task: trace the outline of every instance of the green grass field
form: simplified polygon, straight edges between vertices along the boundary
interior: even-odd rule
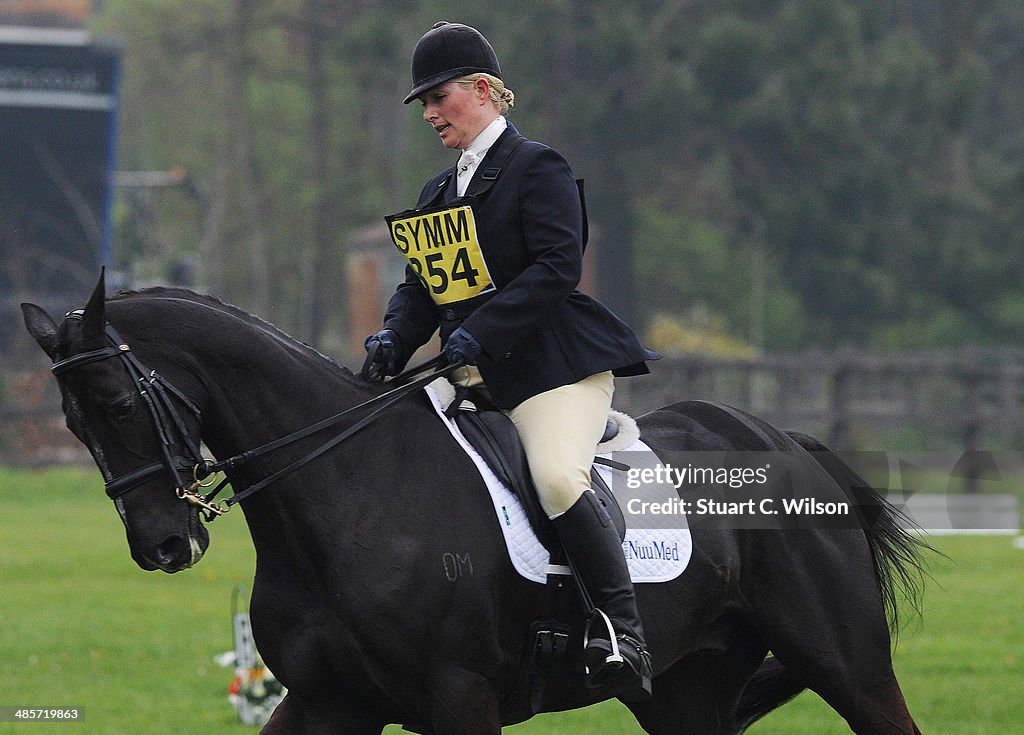
[[[230,597],[234,586],[249,584],[255,559],[242,517],[236,512],[211,525],[212,542],[207,556],[195,569],[174,576],[140,571],[129,558],[121,524],[103,493],[96,471],[58,470],[35,472],[0,470],[0,707],[84,707],[84,720],[78,724],[0,723],[0,733],[165,735],[169,733],[250,733],[256,730],[239,724],[225,694],[233,673],[214,664],[213,657],[232,648]],[[909,622],[895,652],[896,668],[914,715],[926,735],[1018,735],[1024,726],[1024,554],[1008,536],[994,537],[939,537],[932,543],[950,558],[933,557],[923,620]],[[580,711],[540,717],[505,731],[519,735],[563,733],[622,734],[640,731],[626,709],[614,702]],[[813,694],[806,694],[766,718],[749,732],[819,735],[849,732],[844,723]]]

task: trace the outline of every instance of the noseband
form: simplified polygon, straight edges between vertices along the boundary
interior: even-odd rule
[[[443,354],[394,378],[393,383],[399,386],[310,426],[219,462],[203,458],[200,449],[201,440],[192,435],[175,405],[175,398],[200,423],[202,417],[201,410],[178,389],[152,370],[146,369],[108,321],[105,325],[105,332],[111,344],[99,349],[78,354],[55,362],[50,370],[57,377],[92,363],[115,358],[122,362],[148,409],[161,445],[162,460],[130,471],[121,476],[106,480],[106,494],[115,500],[160,475],[167,474],[173,479],[177,497],[205,511],[207,522],[227,513],[233,505],[314,460],[364,427],[397,401],[462,366],[463,362],[447,363]],[[372,406],[374,410],[322,444],[307,455],[231,496],[222,503],[215,503],[214,499],[229,482],[227,476],[218,483],[211,476],[240,466],[256,458],[337,425],[354,413]],[[435,367],[430,374],[403,384],[403,380]],[[83,319],[83,312],[68,313],[67,318]],[[215,489],[204,496],[198,490],[215,485]]]

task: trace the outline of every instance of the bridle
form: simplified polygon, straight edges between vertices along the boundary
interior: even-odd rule
[[[78,354],[55,362],[51,368],[52,373],[58,377],[87,365],[113,358],[119,359],[128,372],[137,391],[149,413],[160,444],[161,459],[117,477],[107,478],[105,486],[108,497],[114,501],[157,476],[166,472],[173,478],[177,497],[203,508],[214,515],[220,514],[212,504],[204,502],[198,491],[200,476],[207,464],[201,453],[200,442],[194,438],[176,405],[175,400],[198,422],[202,419],[201,410],[177,388],[141,363],[126,343],[108,322],[104,331],[111,344],[98,349]],[[82,319],[82,312],[72,312],[66,317]]]
[[[202,412],[187,396],[156,372],[145,367],[108,321],[104,328],[110,345],[56,361],[50,370],[58,377],[89,364],[115,358],[123,364],[148,411],[160,444],[161,456],[159,460],[106,480],[105,487],[107,496],[114,501],[163,473],[172,478],[177,497],[205,513],[208,522],[228,512],[232,506],[321,456],[367,425],[397,401],[462,366],[461,362],[449,363],[440,355],[395,377],[392,382],[400,385],[375,397],[305,428],[221,461],[205,459],[201,451],[201,440],[192,433],[176,403],[191,415],[197,425],[202,425]],[[372,411],[301,458],[220,502],[215,502],[216,497],[229,483],[226,473],[257,458],[337,425],[354,413],[373,407]],[[404,380],[432,368],[438,369],[409,383]],[[68,313],[66,318],[83,319],[83,311]],[[224,477],[218,484],[215,475],[225,473]],[[200,491],[212,487],[212,491],[204,494]],[[372,353],[367,360],[367,366],[372,362]]]

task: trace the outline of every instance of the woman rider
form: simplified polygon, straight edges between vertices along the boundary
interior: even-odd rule
[[[609,685],[638,697],[649,695],[651,668],[632,584],[617,534],[590,487],[590,466],[604,429],[613,394],[613,377],[649,373],[645,361],[659,356],[644,347],[632,330],[598,301],[575,290],[581,277],[585,225],[580,190],[568,162],[550,147],[524,139],[504,117],[515,97],[504,85],[494,49],[479,31],[466,25],[442,22],[423,35],[412,52],[413,88],[403,102],[421,101],[424,117],[447,148],[462,151],[457,165],[439,173],[424,186],[415,209],[387,219],[396,245],[409,260],[406,275],[389,302],[382,330],[365,340],[381,376],[398,374],[413,353],[439,330],[448,361],[466,364],[452,375],[456,385],[482,390],[517,426],[543,506],[594,605],[609,618],[615,638],[597,635],[587,647],[588,685]],[[611,655],[616,643],[621,657]]]

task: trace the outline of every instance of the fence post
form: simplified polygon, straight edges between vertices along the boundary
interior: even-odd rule
[[[964,387],[965,395],[964,418],[962,431],[963,457],[962,475],[963,479],[963,492],[969,494],[978,493],[979,466],[977,454],[981,429],[981,410],[979,389],[980,375],[977,369],[970,367],[963,367],[959,372],[960,379]]]
[[[1002,428],[1003,434],[1012,437],[1015,442],[1024,430],[1024,415],[1021,402],[1024,397],[1024,369],[1020,364],[1003,362],[999,378],[999,396],[1000,414],[1005,422]]]
[[[832,419],[829,435],[829,442],[831,447],[836,450],[842,450],[853,449],[849,446],[850,434],[849,393],[852,370],[846,363],[840,362],[833,371],[830,394],[830,404],[829,408]]]

